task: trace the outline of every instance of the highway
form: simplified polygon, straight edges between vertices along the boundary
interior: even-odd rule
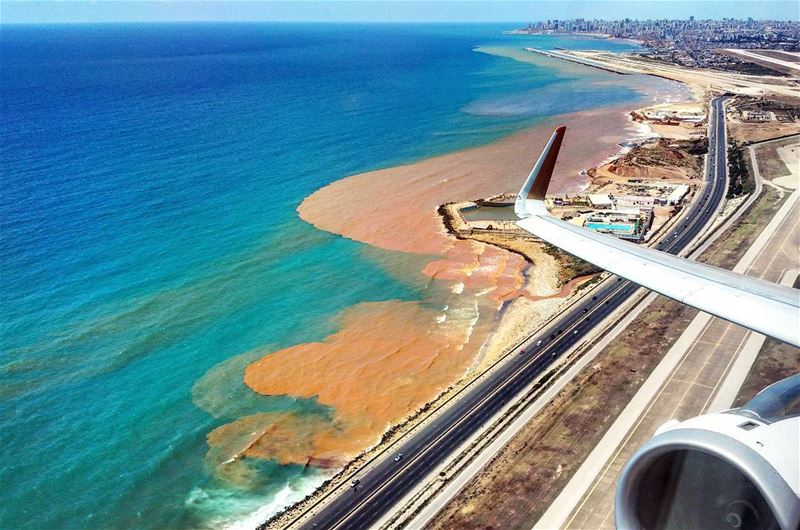
[[[514,356],[472,387],[466,394],[442,411],[434,421],[395,446],[393,450],[368,470],[353,475],[361,481],[357,488],[342,492],[305,520],[301,529],[365,529],[373,525],[421,479],[507,404],[515,399],[520,392],[563,354],[584,340],[593,327],[630,298],[640,287],[618,277],[613,277],[590,293],[530,340],[524,354]],[[656,246],[664,252],[678,254],[685,250],[713,219],[725,193],[726,169],[723,99],[717,98],[712,101],[709,153],[704,186],[678,223],[673,226]]]

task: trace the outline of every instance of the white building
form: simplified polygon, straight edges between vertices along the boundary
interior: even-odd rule
[[[676,205],[680,203],[689,191],[689,186],[682,184],[676,186],[668,196],[667,199],[667,205]]]
[[[608,194],[589,194],[588,197],[589,204],[593,207],[599,209],[607,209],[613,207],[613,202],[611,198]]]

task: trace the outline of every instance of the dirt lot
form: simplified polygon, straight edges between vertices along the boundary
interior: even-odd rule
[[[776,150],[779,148],[791,145],[797,145],[800,139],[796,136],[769,144],[755,147],[756,155],[758,159],[759,168],[763,178],[770,180],[788,175],[791,171],[780,157]]]
[[[651,372],[698,311],[673,301],[660,297],[597,357],[597,362],[585,369],[569,384],[498,455],[482,474],[468,484],[456,500],[448,505],[432,523],[431,528],[479,528],[484,529],[529,528],[536,522]],[[707,252],[705,261],[730,268],[740,258],[777,209],[781,201],[777,192],[770,188],[739,223],[734,234],[726,234]],[[776,378],[792,368],[786,361],[787,355],[781,348],[767,344],[765,348],[772,348],[777,352],[765,358],[763,367],[757,363],[752,385],[763,386],[771,378]]]
[[[728,130],[730,137],[741,143],[750,143],[762,141],[793,134],[800,132],[800,124],[794,123],[782,123],[775,121],[770,122],[756,123],[729,123]]]
[[[702,176],[703,156],[708,148],[705,140],[685,141],[661,138],[634,148],[624,156],[589,172],[592,182],[592,188],[603,193],[609,191],[602,187],[615,182],[627,182],[630,178],[648,181],[663,181],[681,183],[688,181],[696,181]]]

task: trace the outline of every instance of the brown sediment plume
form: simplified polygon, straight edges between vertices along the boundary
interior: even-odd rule
[[[430,262],[423,269],[423,274],[439,280],[450,280],[461,283],[465,288],[480,290],[487,289],[491,298],[500,301],[504,300],[510,293],[515,292],[523,286],[524,278],[522,271],[526,264],[524,259],[519,255],[494,246],[475,241],[459,241],[453,243],[443,259]]]
[[[445,232],[437,209],[441,204],[489,196],[499,193],[516,191],[531,168],[550,135],[554,124],[566,124],[568,132],[550,188],[554,192],[574,191],[587,181],[579,172],[619,151],[620,131],[629,125],[626,109],[621,107],[580,112],[552,118],[541,125],[515,134],[492,144],[427,159],[412,164],[364,173],[337,181],[319,190],[304,200],[297,210],[301,217],[318,228],[385,249],[413,253],[441,255],[442,259],[424,268],[424,273],[432,277],[457,281],[476,288],[497,287],[492,295],[497,300],[506,299],[508,294],[519,288],[512,272],[505,270],[501,284],[493,285],[489,265],[477,269],[484,274],[475,274],[475,256],[484,255],[487,262],[505,251],[486,251],[482,243],[454,239]],[[525,264],[518,259],[514,264],[518,275]]]
[[[390,424],[399,422],[457,380],[469,369],[491,332],[502,304],[519,296],[532,297],[524,271],[529,266],[521,255],[483,242],[455,239],[444,230],[437,209],[441,204],[517,190],[550,135],[554,124],[566,124],[570,129],[551,186],[554,191],[572,191],[586,181],[578,172],[618,151],[619,131],[628,124],[624,108],[613,108],[564,115],[494,143],[401,166],[352,176],[328,185],[307,198],[298,209],[300,216],[314,226],[382,249],[431,256],[422,267],[422,274],[449,288],[430,291],[423,302],[384,302],[360,304],[345,310],[339,331],[318,343],[301,344],[269,354],[246,367],[244,382],[257,393],[314,398],[332,409],[331,419],[313,420],[311,427],[298,425],[296,417],[256,415],[219,428],[209,436],[209,442],[221,461],[256,455],[286,463],[336,466],[375,443]],[[566,295],[574,284],[570,284],[554,296]],[[536,294],[546,298],[548,289],[535,289]]]
[[[208,441],[213,449],[211,456],[212,463],[216,465],[232,463],[246,456],[266,456],[279,461],[296,463],[300,460],[297,455],[311,456],[313,436],[327,428],[327,420],[323,417],[299,417],[295,413],[260,413],[244,417],[216,429],[208,435]]]
[[[436,209],[443,203],[486,197],[502,192],[516,192],[532,167],[556,124],[567,124],[568,131],[550,187],[552,193],[574,191],[587,181],[578,173],[619,151],[620,131],[629,125],[624,107],[580,112],[551,118],[541,125],[515,134],[491,144],[431,158],[412,164],[364,173],[337,181],[319,190],[305,199],[298,209],[301,217],[318,228],[385,249],[412,253],[443,254],[455,243],[443,231]]]
[[[289,395],[315,399],[333,409],[332,419],[321,429],[318,424],[302,425],[294,415],[255,415],[221,427],[209,434],[209,443],[218,449],[227,445],[226,459],[248,456],[266,457],[285,463],[324,465],[339,465],[373,443],[391,423],[399,421],[463,375],[475,352],[466,346],[478,313],[449,314],[457,322],[440,322],[439,312],[415,302],[392,301],[360,304],[346,310],[341,331],[328,337],[324,342],[300,344],[268,355],[248,366],[245,373],[245,383],[259,393],[271,395]]]

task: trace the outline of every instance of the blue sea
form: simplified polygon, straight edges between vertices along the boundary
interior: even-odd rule
[[[388,273],[377,250],[366,252],[361,244],[315,229],[299,219],[295,210],[306,195],[344,176],[490,142],[553,114],[643,100],[647,95],[610,73],[543,60],[532,64],[477,51],[475,47],[631,49],[635,46],[620,41],[502,35],[510,27],[486,25],[120,24],[0,27],[1,124],[0,137],[0,347],[0,442],[0,528],[191,528],[253,523],[297,499],[325,477],[320,470],[260,460],[246,479],[217,476],[207,462],[207,434],[219,426],[256,412],[287,411],[300,415],[329,414],[317,401],[256,395],[241,382],[245,366],[260,355],[298,343],[319,340],[336,331],[336,314],[358,302],[419,299],[422,286]]]

